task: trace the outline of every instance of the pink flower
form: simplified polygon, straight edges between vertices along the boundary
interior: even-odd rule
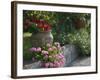
[[[54,62],[54,63],[56,67],[60,67],[60,63],[57,61]]]
[[[54,63],[53,62],[53,67],[56,68],[58,66]]]
[[[32,52],[36,51],[36,49],[37,48],[33,47],[28,50]]]
[[[42,50],[42,54],[47,55],[48,53],[48,51]]]
[[[57,63],[54,62],[53,66],[56,68],[57,67],[58,67]]]
[[[48,57],[48,55],[45,55],[44,58],[47,59]]]
[[[66,63],[62,60],[59,62],[61,66],[62,66]]]
[[[59,54],[58,57],[60,58],[64,58],[64,55],[63,54]]]
[[[63,58],[62,57],[61,62],[65,62],[65,58]]]
[[[44,65],[47,69],[49,67],[49,63],[45,63]]]
[[[51,48],[49,48],[48,51],[53,51],[53,49]]]
[[[56,62],[58,61],[54,61],[54,64],[58,63]]]
[[[57,64],[58,67],[61,67],[59,61]]]
[[[38,52],[42,51],[41,50],[41,48],[39,47],[35,50]]]
[[[64,62],[60,61],[59,60],[59,65],[60,67],[64,66]]]
[[[59,46],[57,46],[58,50],[62,51],[61,50],[63,49]]]
[[[54,66],[53,63],[49,63],[49,66],[52,67]]]

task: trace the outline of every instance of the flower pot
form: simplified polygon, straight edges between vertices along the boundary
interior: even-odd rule
[[[53,40],[53,36],[51,32],[51,29],[50,31],[40,32],[36,33],[32,33],[31,39],[32,43],[32,46],[37,47],[41,47],[48,43],[52,44]]]

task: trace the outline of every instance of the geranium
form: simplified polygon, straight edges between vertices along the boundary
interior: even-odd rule
[[[51,68],[60,67],[64,65],[64,59],[65,61],[64,55],[62,49],[60,45],[60,43],[56,42],[52,44],[47,43],[45,46],[36,48],[34,47],[33,47],[29,49],[33,55],[32,61],[33,59],[33,61],[36,60],[41,61],[41,65],[42,67]],[[59,44],[59,49],[58,47]]]
[[[40,52],[44,55],[48,55],[48,51],[43,50]]]
[[[40,52],[41,50],[41,48],[39,46],[36,50],[36,51]]]
[[[28,20],[26,20],[24,24],[26,30],[27,26],[29,31],[30,32],[34,32],[35,33],[41,31],[39,32],[44,32],[52,30],[51,29],[51,25],[47,23],[47,22],[43,20],[39,20],[35,19],[34,21],[34,19],[30,21]]]
[[[29,49],[31,52],[36,51],[36,49],[37,48],[33,47]]]
[[[53,51],[53,49],[52,48],[48,48],[48,51]]]

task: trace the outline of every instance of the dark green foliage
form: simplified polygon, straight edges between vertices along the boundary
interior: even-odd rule
[[[37,25],[33,24],[32,24],[28,30],[28,32],[33,33],[31,32],[37,33],[39,31],[38,28],[34,27]]]
[[[32,54],[29,52],[29,48],[33,46],[31,46],[30,37],[29,33],[23,34],[24,36],[23,36],[23,57],[25,60],[31,60],[32,59]],[[27,34],[27,35],[26,35]]]

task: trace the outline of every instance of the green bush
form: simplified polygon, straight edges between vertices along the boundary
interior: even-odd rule
[[[86,55],[90,55],[91,48],[90,47],[91,40],[90,39],[90,35],[89,31],[85,28],[83,29],[81,29],[77,31],[77,30],[74,32],[73,33],[69,33],[66,38],[67,43],[71,44],[75,44],[78,48],[79,46],[79,48],[81,52],[81,54]]]
[[[30,33],[24,33],[23,36],[23,58],[26,60],[31,60],[32,58],[32,54],[30,54],[29,49],[31,47],[32,47],[30,39],[31,35]]]

